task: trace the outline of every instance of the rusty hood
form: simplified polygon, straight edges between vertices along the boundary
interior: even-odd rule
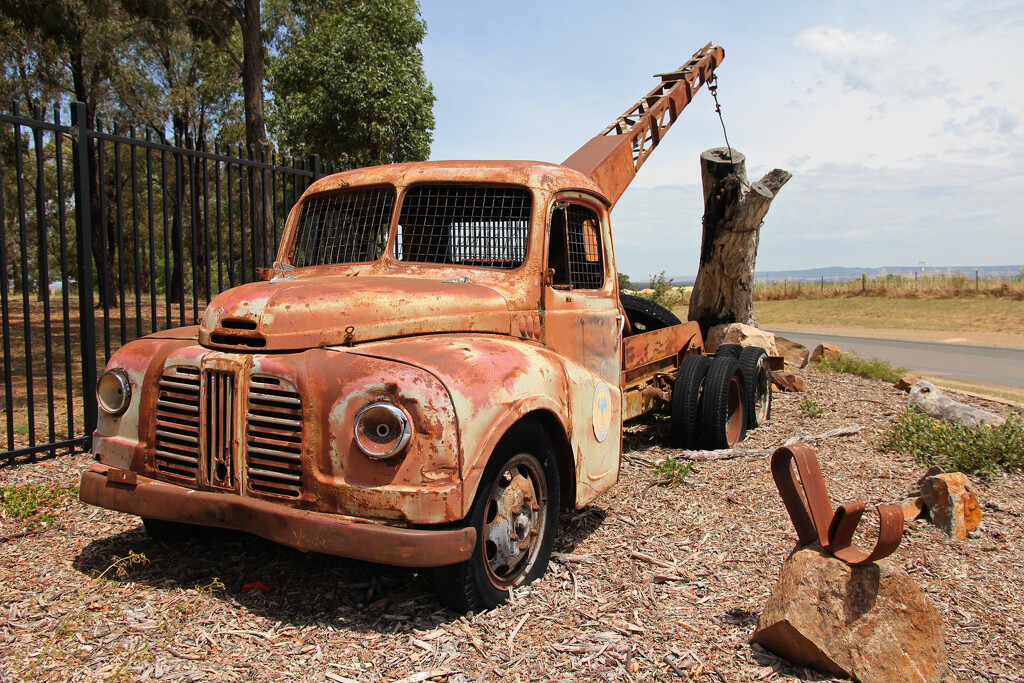
[[[269,282],[254,282],[222,292],[206,308],[199,331],[199,340],[202,345],[219,348],[272,351],[355,344],[382,339],[434,333],[477,332],[509,334],[511,317],[506,299],[492,287],[464,281],[443,281],[410,277],[359,277],[313,276]]]

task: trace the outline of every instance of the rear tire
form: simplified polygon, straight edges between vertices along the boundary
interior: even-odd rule
[[[691,355],[684,358],[677,373],[672,392],[670,432],[672,446],[677,448],[692,449],[698,446],[699,438],[699,424],[703,383],[712,364],[711,358],[701,355]]]
[[[708,449],[719,449],[730,448],[744,439],[746,435],[746,418],[743,401],[744,386],[743,375],[738,361],[730,358],[716,358],[712,363],[705,381],[701,411],[701,430],[703,446]]]
[[[435,587],[444,603],[456,612],[479,611],[492,608],[507,600],[510,588],[531,583],[546,572],[556,532],[559,507],[559,474],[552,445],[545,431],[537,422],[527,419],[515,424],[497,445],[486,468],[468,520],[477,531],[477,542],[472,556],[468,561],[432,570]]]
[[[743,347],[738,344],[722,344],[717,350],[715,354],[715,358],[729,358],[738,359],[742,353]]]
[[[770,418],[772,398],[772,387],[771,370],[768,356],[765,350],[759,347],[747,347],[742,350],[739,361],[744,377],[744,404],[747,414],[747,429],[754,429],[767,423]]]
[[[641,333],[681,324],[679,318],[666,308],[649,300],[634,295],[620,294],[620,301],[627,317],[635,333]]]

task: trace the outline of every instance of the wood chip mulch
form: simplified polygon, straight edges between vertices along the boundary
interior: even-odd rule
[[[424,573],[298,552],[243,534],[227,534],[170,545],[149,540],[138,519],[68,501],[59,519],[62,526],[0,542],[0,681],[158,680],[163,681],[451,681],[715,681],[830,680],[826,676],[791,665],[749,642],[752,629],[796,538],[762,456],[697,462],[682,487],[660,484],[649,463],[682,453],[667,447],[667,420],[656,416],[628,426],[620,482],[594,505],[562,515],[555,556],[544,579],[515,593],[510,603],[486,613],[460,617],[441,607]],[[1024,680],[1024,519],[1024,474],[1014,473],[974,480],[986,514],[979,529],[964,541],[951,540],[925,520],[909,522],[902,545],[893,557],[915,580],[944,617],[950,672],[959,680]],[[792,438],[860,424],[860,432],[822,441],[816,446],[833,501],[897,502],[924,469],[906,456],[877,449],[879,434],[905,403],[906,395],[880,382],[806,369],[807,392],[776,395],[771,425],[751,432],[744,449],[770,449]],[[90,461],[85,455],[0,468],[0,485],[74,483]],[[797,406],[807,396],[825,409],[822,418],[804,417]],[[18,536],[19,520],[0,520],[0,536]],[[1004,412],[1004,406],[965,399]]]

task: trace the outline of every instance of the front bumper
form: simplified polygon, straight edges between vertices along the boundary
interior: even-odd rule
[[[409,529],[348,517],[298,509],[233,494],[194,490],[148,478],[123,470],[96,463],[83,473],[79,495],[83,502],[147,518],[244,531],[299,550],[316,552],[384,564],[413,567],[443,566],[469,560],[477,541],[474,528],[436,529]]]

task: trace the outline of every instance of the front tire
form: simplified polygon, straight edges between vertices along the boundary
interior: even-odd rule
[[[559,475],[552,445],[547,435],[538,423],[528,419],[514,425],[496,447],[487,466],[468,519],[477,532],[477,543],[471,558],[459,564],[437,568],[433,571],[435,586],[444,603],[456,612],[479,611],[497,606],[507,600],[510,588],[530,583],[545,574],[555,538],[559,506]]]

